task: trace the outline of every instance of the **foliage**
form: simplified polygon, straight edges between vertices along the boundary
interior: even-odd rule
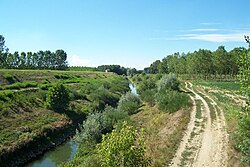
[[[147,79],[143,79],[140,83],[139,81],[137,92],[140,93],[147,90],[156,88],[155,80],[151,78]]]
[[[70,99],[69,97],[69,93],[65,86],[63,84],[59,83],[54,86],[55,87],[50,88],[46,96],[46,103],[45,103],[47,107],[59,112],[65,111],[67,108],[69,104]]]
[[[243,154],[244,156],[243,161],[245,161],[249,166],[250,164],[250,113],[249,115],[250,111],[249,108],[247,109],[245,109],[244,113],[245,112],[239,121],[239,128],[237,134],[238,134],[239,142],[238,146],[237,146]]]
[[[94,106],[95,109],[99,110],[103,110],[106,104],[109,105],[113,106],[114,107],[116,106],[118,101],[119,101],[119,96],[116,95],[112,93],[106,89],[105,89],[103,85],[101,86],[96,90],[91,93],[90,92],[89,99],[93,101],[92,106]]]
[[[76,66],[70,66],[69,65],[68,70],[73,71],[96,71],[98,70],[94,67],[90,67]]]
[[[24,82],[18,82],[8,85],[4,86],[0,86],[0,90],[14,89],[29,88],[33,87],[37,87],[38,83],[34,81],[28,81]]]
[[[242,54],[246,53],[246,49],[242,47],[236,48],[230,51],[226,51],[224,46],[219,46],[217,50],[212,52],[212,51],[204,49],[199,49],[198,51],[190,52],[185,54],[185,53],[180,54],[179,52],[169,55],[165,57],[161,60],[157,60],[148,67],[144,68],[144,72],[151,74],[164,73],[174,73],[177,75],[186,75],[187,79],[194,78],[206,79],[213,78],[213,75],[222,79],[222,75],[236,76],[239,70],[238,66],[237,57]]]
[[[124,75],[122,74],[126,75],[127,73],[127,69],[123,67],[122,67],[119,65],[102,65],[97,67],[97,71],[101,71],[104,72],[108,71],[109,72],[113,72],[119,75]]]
[[[174,74],[170,73],[171,74],[165,75],[161,78],[157,84],[158,91],[163,90],[161,89],[165,90],[167,89],[174,90],[178,91],[179,89],[180,82],[179,82]]]
[[[98,142],[101,141],[102,134],[106,134],[106,133],[111,131],[113,127],[112,122],[112,121],[108,116],[107,114],[99,112],[97,112],[89,115],[80,128],[80,133],[77,133],[77,138],[76,138],[78,142],[87,141],[94,141]]]
[[[125,122],[120,130],[117,127],[113,130],[111,134],[108,134],[104,136],[103,135],[102,142],[99,146],[98,153],[99,151],[102,166],[107,167],[118,167],[122,166],[126,167],[135,166],[149,166],[151,162],[149,158],[145,156],[145,154],[146,150],[142,131],[139,133],[138,131],[133,129],[133,127],[128,125]]]
[[[136,95],[130,92],[127,92],[124,96],[123,94],[119,101],[117,109],[122,112],[126,112],[130,115],[131,115],[138,112],[139,106],[140,108],[140,102],[141,104],[139,97]]]
[[[241,55],[239,59],[240,70],[240,74],[241,88],[243,93],[247,98],[246,102],[247,102],[245,107],[243,108],[243,112],[241,116],[241,118],[239,122],[239,128],[238,133],[240,140],[238,147],[243,154],[244,156],[243,160],[249,165],[250,165],[250,85],[250,46],[246,53],[242,54]],[[247,42],[249,43],[249,37],[245,37]]]
[[[188,95],[187,95],[183,93],[179,93],[181,92],[165,89],[167,90],[162,89],[162,90],[157,93],[156,92],[155,99],[156,101],[160,109],[160,110],[169,112],[173,112],[177,111],[183,107],[188,106],[190,105],[190,101]]]
[[[140,93],[140,97],[143,101],[147,102],[150,106],[153,106],[155,103],[155,95],[157,91],[156,89],[150,89],[146,90]]]
[[[0,59],[0,67],[3,68],[23,69],[54,69],[65,70],[67,67],[67,55],[65,51],[61,50],[57,50],[54,52],[52,52],[48,50],[44,51],[40,51],[36,53],[28,52],[27,53],[23,52],[20,55],[18,52],[12,53],[14,54],[10,53],[6,52],[7,53],[1,53],[1,49],[0,47],[0,54],[1,54]],[[0,43],[1,45],[1,40]]]

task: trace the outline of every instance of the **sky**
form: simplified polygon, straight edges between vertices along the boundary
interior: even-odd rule
[[[0,0],[0,34],[5,37],[5,45],[13,52],[17,51],[22,52],[45,50],[55,51],[58,49],[62,49],[67,52],[69,65],[74,66],[95,66],[107,64],[118,64],[122,66],[140,69],[147,67],[155,60],[160,60],[168,55],[178,52],[192,52],[201,48],[215,51],[221,44],[229,51],[235,47],[248,47],[244,40],[244,35],[250,35],[250,16],[249,12],[250,0]]]

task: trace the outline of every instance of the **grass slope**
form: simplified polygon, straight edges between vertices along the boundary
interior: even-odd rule
[[[72,71],[54,71],[32,70],[0,70],[0,164],[4,166],[24,162],[25,159],[28,159],[40,153],[46,145],[51,146],[58,144],[64,140],[68,136],[75,132],[73,125],[76,125],[84,119],[88,113],[103,107],[108,103],[115,104],[115,101],[118,100],[120,95],[128,90],[128,83],[126,79],[122,77],[112,73]],[[61,113],[46,109],[44,105],[47,90],[57,82],[61,82],[65,84],[70,93],[71,99],[70,106],[67,112]],[[28,84],[26,84],[31,82],[36,84]]]
[[[157,106],[144,105],[139,113],[135,114],[131,118],[137,128],[144,128],[146,133],[146,147],[148,148],[147,153],[152,159],[152,166],[167,166],[170,162],[174,155],[177,149],[182,138],[184,132],[190,119],[190,114],[191,108],[185,108],[173,113],[163,112],[159,110]]]

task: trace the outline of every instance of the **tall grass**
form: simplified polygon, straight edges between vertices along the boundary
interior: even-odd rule
[[[156,101],[160,109],[160,110],[172,113],[173,112],[177,111],[182,108],[191,105],[190,99],[187,94],[178,92],[179,91],[166,90],[165,92],[163,91],[159,92],[155,95]]]

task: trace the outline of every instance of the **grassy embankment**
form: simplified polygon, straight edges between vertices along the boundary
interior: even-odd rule
[[[157,91],[157,84],[162,76],[158,74],[156,75],[149,75],[145,76],[141,75],[135,76],[131,78],[132,82],[135,84],[139,91],[140,96],[144,101],[144,105],[137,114],[131,116],[131,119],[136,127],[145,129],[146,143],[147,151],[147,155],[152,158],[152,166],[167,166],[170,162],[174,155],[181,141],[184,132],[190,119],[191,106],[191,102],[187,99],[187,94],[180,92],[172,93],[166,92],[165,94],[164,107],[161,107],[161,99],[158,103],[156,96]]]
[[[84,120],[87,114],[95,110],[103,108],[107,104],[115,106],[118,101],[121,94],[128,90],[128,85],[127,80],[120,76],[110,73],[92,72],[58,71],[28,70],[0,70],[0,164],[4,166],[23,162],[49,148],[59,144],[75,132],[75,125]],[[47,109],[44,104],[45,102],[47,90],[58,82],[62,82],[67,88],[70,94],[70,104],[68,110],[64,112],[57,112]]]
[[[71,166],[100,166],[101,162],[98,152],[98,147],[95,145],[101,141],[95,139],[97,134],[101,135],[102,131],[98,129],[100,122],[103,127],[107,127],[107,122],[117,122],[111,125],[119,125],[119,120],[121,121],[126,120],[131,125],[138,129],[145,128],[145,147],[147,148],[146,157],[150,157],[152,160],[151,166],[166,166],[170,161],[172,159],[182,137],[184,131],[189,121],[190,113],[191,109],[189,99],[187,95],[177,91],[173,91],[187,101],[172,104],[171,110],[168,110],[166,106],[170,106],[169,101],[173,102],[178,99],[176,97],[170,98],[166,91],[172,91],[170,90],[162,89],[161,92],[157,91],[156,84],[162,76],[160,75],[138,75],[131,78],[132,81],[136,86],[139,93],[144,92],[143,103],[139,109],[132,107],[134,106],[132,100],[128,103],[124,103],[120,100],[117,108],[108,108],[98,114],[88,117],[87,121],[84,124],[84,131],[81,136],[80,147],[72,161],[63,164],[61,165],[66,167]],[[160,93],[161,97],[165,96],[163,103],[168,102],[164,107],[164,111],[159,109],[158,101],[155,99],[156,93]],[[103,121],[102,116],[106,117],[105,114],[110,119]],[[92,122],[99,123],[94,127],[92,126]],[[125,96],[120,99],[126,99],[126,96]],[[86,139],[87,138],[93,139],[90,141]],[[143,91],[149,92],[147,94]],[[122,104],[125,104],[122,108]],[[93,135],[92,132],[96,132]],[[85,138],[85,140],[81,140]]]
[[[223,110],[226,119],[227,125],[227,131],[229,134],[229,148],[228,152],[229,158],[229,163],[228,161],[229,166],[245,166],[247,165],[243,163],[239,160],[243,157],[242,156],[237,148],[237,145],[240,139],[237,132],[239,128],[239,121],[241,113],[241,108],[244,104],[244,100],[246,100],[240,94],[240,83],[238,82],[193,82],[197,87],[197,88],[213,98],[218,105],[217,107]]]

